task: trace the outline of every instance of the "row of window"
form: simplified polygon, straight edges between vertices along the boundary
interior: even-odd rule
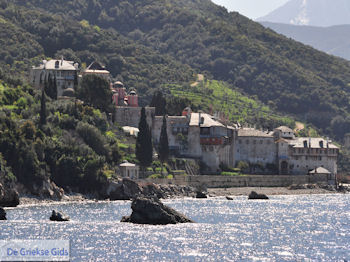
[[[252,144],[264,144],[264,140],[254,140],[253,139]],[[272,143],[271,140],[266,140],[265,143],[266,144],[270,145]],[[238,140],[239,144],[240,144],[244,143],[243,139],[240,139]],[[245,139],[245,144],[250,144],[250,140],[248,138],[246,141]]]
[[[306,160],[322,161],[322,156],[305,156],[305,161]],[[296,160],[302,160],[304,157],[302,156],[293,156],[293,159]]]
[[[337,149],[318,149],[320,148],[314,149],[309,149],[297,148],[299,149],[295,148],[293,150],[294,153],[305,154],[303,153],[311,154],[309,153],[323,154],[327,154],[327,152],[330,154],[335,154],[337,153]]]

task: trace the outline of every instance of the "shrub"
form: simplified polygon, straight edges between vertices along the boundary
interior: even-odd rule
[[[107,151],[105,147],[105,140],[98,129],[97,128],[86,123],[80,122],[79,123],[76,128],[77,132],[87,145],[91,147],[97,154],[102,155],[106,155]]]

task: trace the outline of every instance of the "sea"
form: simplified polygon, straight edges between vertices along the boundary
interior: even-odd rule
[[[163,200],[164,203],[191,218],[195,223],[159,226],[119,223],[122,216],[131,214],[131,201],[80,203],[62,203],[22,206],[6,209],[8,221],[0,221],[0,240],[23,239],[48,240],[70,240],[70,261],[350,261],[350,194],[327,194],[325,195],[305,195],[273,196],[268,200],[248,200],[247,197],[239,196],[230,201],[223,197],[204,199],[183,199]],[[50,222],[49,218],[53,209],[63,211],[72,219],[68,222]]]

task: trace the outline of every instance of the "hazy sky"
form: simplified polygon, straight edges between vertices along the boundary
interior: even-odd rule
[[[230,11],[237,11],[242,14],[252,19],[255,19],[268,14],[268,13],[281,6],[285,3],[289,1],[287,0],[211,0],[215,3],[219,5],[224,6]]]

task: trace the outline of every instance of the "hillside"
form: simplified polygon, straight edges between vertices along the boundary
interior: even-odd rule
[[[261,22],[261,24],[279,33],[310,46],[327,53],[333,55],[341,57],[345,59],[350,60],[350,25],[341,25],[329,27],[300,26],[284,24],[265,22]]]
[[[320,128],[322,132],[341,140],[344,133],[348,132],[350,124],[349,112],[350,108],[350,92],[348,86],[350,82],[350,63],[344,60],[333,57],[291,40],[266,29],[262,26],[236,13],[228,13],[224,8],[216,6],[208,0],[196,0],[186,1],[182,0],[166,1],[155,0],[143,1],[90,1],[86,0],[76,1],[44,1],[27,0],[24,5],[37,10],[47,10],[56,16],[72,19],[79,21],[87,20],[90,25],[95,25],[112,33],[118,33],[140,45],[146,45],[155,52],[168,56],[172,56],[175,60],[191,66],[196,71],[205,72],[217,80],[226,81],[235,86],[248,95],[256,95],[258,99],[280,112],[294,115],[299,119],[310,122]],[[22,2],[13,0],[9,2],[17,3]]]
[[[269,14],[256,20],[261,21],[265,21],[277,23],[281,23],[297,25],[304,25],[319,26],[324,27],[336,25],[350,24],[350,2],[347,0],[291,0],[281,7],[273,11]]]

